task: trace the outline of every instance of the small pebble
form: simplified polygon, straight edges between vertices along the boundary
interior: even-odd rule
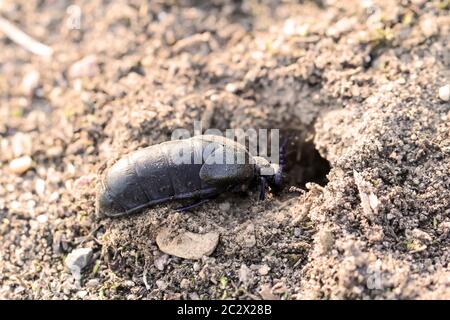
[[[349,32],[354,27],[357,22],[357,21],[356,17],[352,17],[350,18],[343,18],[336,23],[326,31],[326,35],[332,37],[338,38],[343,34]]]
[[[259,295],[261,296],[263,300],[275,300],[279,299],[271,292],[271,289],[269,285],[265,284],[260,287],[258,291]]]
[[[47,215],[43,214],[41,215],[40,215],[36,218],[37,222],[42,223],[40,224],[45,224],[48,220],[48,219]]]
[[[87,281],[86,286],[86,287],[91,288],[96,288],[99,284],[99,280],[97,279],[91,279]]]
[[[256,245],[256,241],[255,228],[253,224],[249,224],[245,230],[245,231],[243,234],[243,243],[241,244],[247,248],[251,248],[255,246]]]
[[[217,246],[219,241],[219,233],[215,232],[211,232],[204,234],[200,234],[189,232],[182,232],[177,235],[174,235],[175,230],[163,229],[159,231],[156,237],[156,242],[160,250],[166,254],[181,258],[195,260],[200,259],[204,256],[208,256],[213,253]]]
[[[37,203],[33,200],[28,200],[27,203],[27,209],[31,211],[35,208],[36,204]]]
[[[44,195],[46,186],[45,183],[45,181],[41,179],[37,179],[35,183],[35,190],[36,194],[40,196]]]
[[[277,294],[281,295],[286,293],[288,290],[285,284],[282,281],[277,283],[272,287],[271,291],[273,294]]]
[[[82,299],[87,296],[88,292],[84,290],[80,291],[78,291],[76,295],[81,299]]]
[[[157,269],[161,271],[163,271],[168,262],[169,256],[167,254],[163,254],[154,260],[154,264]]]
[[[50,201],[48,202],[55,202],[59,200],[59,193],[55,191],[56,192],[53,192],[50,196],[48,200]]]
[[[229,83],[225,86],[225,90],[231,93],[233,93],[237,91],[238,89],[238,85],[234,83]]]
[[[407,230],[406,234],[411,237],[415,239],[417,239],[426,243],[431,243],[433,239],[428,233],[424,231],[417,228],[416,228],[411,231]]]
[[[195,293],[189,293],[189,295],[188,295],[190,300],[200,300],[200,298],[198,294],[199,293],[193,292]]]
[[[47,149],[46,154],[48,157],[52,158],[56,158],[61,156],[63,152],[63,148],[60,146],[54,146]]]
[[[124,280],[123,286],[129,288],[134,287],[135,285],[135,283],[131,280],[126,280],[125,282]]]
[[[448,102],[450,99],[450,85],[448,84],[439,88],[439,98],[443,101]]]
[[[427,38],[431,37],[437,33],[439,31],[437,22],[435,17],[430,15],[427,15],[423,16],[420,22],[420,27],[422,32]]]
[[[161,290],[164,291],[168,286],[168,285],[165,281],[161,280],[157,280],[156,283],[157,287]]]
[[[27,73],[22,80],[21,87],[23,94],[27,96],[32,96],[39,85],[40,78],[40,74],[38,71],[34,70]]]
[[[32,150],[32,141],[29,135],[20,132],[16,134],[12,138],[11,142],[11,146],[14,157],[18,157],[23,156],[30,155]]]
[[[259,268],[258,273],[262,276],[264,276],[268,274],[270,270],[270,267],[266,265],[263,265]]]
[[[80,60],[71,65],[71,66],[68,71],[68,76],[73,79],[76,78],[88,77],[92,77],[96,75],[99,71],[97,59],[98,58],[94,55],[88,55]]]
[[[19,294],[25,291],[27,289],[23,288],[25,287],[19,286],[15,288],[14,291],[15,294]]]
[[[70,253],[68,255],[65,262],[67,267],[71,272],[73,276],[77,279],[81,279],[81,273],[82,269],[86,267],[90,262],[92,258],[93,254],[93,250],[90,248],[79,248],[74,250]]]
[[[226,212],[230,210],[231,206],[229,202],[224,202],[220,204],[219,205],[219,209],[220,207],[221,211]]]
[[[27,156],[17,158],[11,161],[9,165],[9,168],[12,173],[18,174],[22,174],[24,173],[30,169],[32,165],[32,161],[31,157]]]
[[[180,283],[180,288],[183,289],[188,289],[190,285],[190,283],[188,279],[184,278],[183,278]]]
[[[86,175],[81,177],[76,180],[75,181],[73,186],[74,190],[79,190],[84,188],[88,186],[96,177],[96,175],[92,174],[90,175]]]
[[[247,285],[249,281],[251,274],[251,270],[244,264],[242,264],[239,271],[239,281],[245,285]]]

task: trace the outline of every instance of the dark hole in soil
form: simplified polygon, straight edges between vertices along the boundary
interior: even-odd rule
[[[280,130],[280,139],[279,143],[280,149],[284,146],[284,152],[280,150],[280,157],[284,158],[283,176],[282,189],[287,190],[292,186],[297,187],[302,189],[306,189],[306,184],[312,182],[324,186],[328,183],[327,175],[331,168],[329,161],[322,157],[314,144],[311,133],[298,130]],[[271,155],[270,144],[271,135],[268,134],[269,144],[267,152]],[[245,141],[247,148],[249,147],[249,138],[247,135]],[[258,154],[261,154],[261,150],[258,150]],[[283,162],[281,158],[279,163]]]
[[[288,135],[288,140],[285,149],[284,187],[287,188],[294,186],[304,189],[307,182],[313,182],[323,186],[328,182],[327,175],[331,169],[330,164],[327,160],[320,155],[313,142],[314,141],[305,141],[300,135],[294,136]]]

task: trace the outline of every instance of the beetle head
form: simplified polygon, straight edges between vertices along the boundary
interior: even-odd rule
[[[271,163],[266,159],[262,157],[256,156],[254,158],[256,166],[257,174],[258,176],[262,176],[266,177],[267,181],[272,188],[276,191],[280,191],[282,184],[282,168],[279,164],[275,163]]]

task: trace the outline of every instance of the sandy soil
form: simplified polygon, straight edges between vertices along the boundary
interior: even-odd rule
[[[75,1],[82,11],[81,30],[68,30],[66,9],[72,1],[0,1],[0,14],[55,51],[50,59],[28,53],[0,33],[0,298],[39,299],[411,299],[450,298],[450,104],[439,98],[438,89],[450,82],[450,4],[448,0],[376,1],[151,1],[151,5],[140,1]],[[128,151],[168,140],[174,128],[192,128],[193,120],[202,120],[205,128],[279,128],[291,138],[288,147],[288,179],[284,191],[260,203],[255,192],[244,195],[225,194],[192,212],[176,213],[174,204],[162,205],[135,216],[118,219],[97,218],[94,212],[96,175]],[[195,262],[162,254],[154,240],[161,227],[201,233],[220,232],[220,243],[212,255]],[[66,268],[65,259],[76,248],[92,248],[93,255],[78,282]],[[32,165],[22,174],[12,172],[10,166],[14,158],[31,157]]]

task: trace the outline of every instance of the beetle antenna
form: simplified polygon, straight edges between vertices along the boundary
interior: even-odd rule
[[[265,177],[263,176],[261,176],[260,179],[260,194],[259,198],[261,201],[265,200],[267,184],[267,181]]]
[[[285,175],[284,173],[286,157],[286,146],[288,142],[288,137],[285,137],[280,147],[279,148],[279,168],[274,176],[274,187],[276,192],[277,192],[281,191],[283,179]]]
[[[288,142],[289,138],[290,137],[285,137],[279,149],[279,153],[280,157],[279,162],[281,173],[285,172],[284,171],[286,156],[286,146]]]

